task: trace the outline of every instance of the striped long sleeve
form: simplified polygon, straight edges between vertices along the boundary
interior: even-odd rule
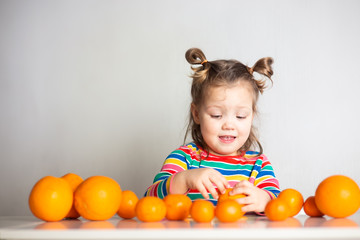
[[[153,183],[147,190],[145,194],[147,196],[156,196],[160,198],[164,198],[165,196],[169,194],[170,185],[171,179],[175,174],[181,171],[187,170],[189,166],[189,162],[186,160],[186,156],[184,152],[179,149],[174,151],[168,156],[164,162],[160,172],[155,176]]]

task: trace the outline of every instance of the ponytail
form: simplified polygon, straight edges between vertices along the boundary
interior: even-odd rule
[[[203,65],[199,67],[197,67],[191,66],[191,68],[194,72],[192,76],[190,76],[194,79],[194,84],[200,84],[207,78],[210,67],[210,63],[206,58],[204,53],[200,49],[196,48],[191,48],[186,52],[185,57],[188,62],[192,65]]]
[[[273,59],[269,57],[265,57],[267,58],[262,58],[257,61],[252,68],[248,68],[249,73],[253,76],[253,72],[256,72],[266,77],[272,82],[271,76],[273,75],[272,65],[273,61]],[[266,80],[262,79],[263,80],[256,80],[254,79],[260,93],[264,93],[263,92],[266,87]]]

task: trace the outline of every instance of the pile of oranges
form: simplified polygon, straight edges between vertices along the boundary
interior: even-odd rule
[[[119,209],[122,197],[122,191],[119,184],[114,180],[105,176],[92,176],[85,180],[72,172],[61,177],[46,176],[39,180],[32,188],[29,198],[29,207],[33,214],[40,219],[46,221],[58,221],[67,218],[77,218],[81,216],[89,220],[106,220],[112,217]]]
[[[355,213],[360,207],[360,189],[356,182],[347,176],[339,175],[333,175],[323,180],[318,186],[315,193],[315,196],[311,196],[306,199],[305,202],[301,193],[294,189],[289,188],[282,191],[278,196],[278,198],[271,200],[267,205],[265,209],[265,214],[270,220],[277,221],[281,221],[298,214],[302,208],[307,215],[311,217],[321,217],[325,215],[335,218],[345,218]]]
[[[168,195],[163,199],[149,196],[139,199],[133,191],[128,190],[122,191],[120,185],[114,180],[108,177],[102,176],[92,176],[85,180],[72,172],[61,177],[46,176],[39,180],[32,188],[29,198],[29,207],[34,216],[42,220],[50,222],[60,221],[65,218],[75,219],[81,216],[86,219],[97,221],[110,219],[116,214],[125,219],[130,219],[136,217],[141,221],[146,222],[155,222],[164,219],[180,221],[184,220],[190,215],[198,222],[209,222],[216,216],[220,221],[227,222],[236,221],[241,218],[244,214],[241,210],[241,205],[236,202],[235,198],[244,196],[245,195],[231,196],[228,195],[229,190],[224,194],[220,196],[219,202],[216,209],[210,201],[202,200],[198,200],[193,203],[188,196],[180,194],[172,194]]]
[[[209,201],[196,199],[193,203],[187,195],[175,194],[167,195],[164,199],[148,196],[138,199],[135,193],[129,190],[123,191],[117,181],[105,176],[93,176],[84,180],[76,174],[70,173],[60,177],[47,176],[41,179],[33,186],[29,198],[29,206],[34,216],[42,220],[52,222],[61,220],[65,218],[75,219],[81,216],[86,219],[95,221],[111,219],[116,214],[125,219],[130,219],[135,217],[144,222],[156,222],[164,219],[181,221],[191,216],[194,221],[202,223],[211,222],[215,217],[221,222],[236,222],[246,213],[241,210],[242,206],[235,200],[246,196],[241,194],[233,196],[229,195],[230,189],[220,196],[216,207]],[[354,181],[346,176],[336,175],[328,178],[321,182],[316,190],[315,196],[308,197],[305,202],[301,193],[294,189],[284,189],[277,198],[270,201],[265,208],[265,214],[271,221],[280,221],[296,215],[303,207],[306,214],[312,217],[327,215],[336,218],[340,218],[350,216],[360,208],[360,189]]]

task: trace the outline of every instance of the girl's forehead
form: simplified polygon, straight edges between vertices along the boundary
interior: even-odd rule
[[[242,101],[247,100],[252,102],[254,98],[254,94],[251,88],[250,84],[244,83],[239,83],[231,85],[215,86],[209,86],[206,91],[204,97],[203,102],[210,101],[220,101],[218,102],[224,101],[228,98],[230,98],[233,100],[237,100]]]

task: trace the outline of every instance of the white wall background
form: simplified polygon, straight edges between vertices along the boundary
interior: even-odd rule
[[[85,178],[94,175],[106,175],[118,181],[123,189],[131,189],[141,196],[150,184],[168,154],[182,144],[190,100],[190,68],[184,57],[185,51],[192,46],[202,48],[208,59],[234,58],[252,66],[260,57],[270,56],[274,58],[274,86],[261,97],[259,127],[265,152],[273,164],[282,188],[292,187],[301,191],[305,197],[312,195],[321,180],[333,174],[346,174],[360,183],[360,146],[360,97],[358,93],[360,88],[360,1],[229,1],[190,0],[174,1],[163,0],[107,1],[38,1],[0,0],[0,215],[29,215],[27,200],[31,188],[37,180],[46,175],[61,176],[72,171]]]

